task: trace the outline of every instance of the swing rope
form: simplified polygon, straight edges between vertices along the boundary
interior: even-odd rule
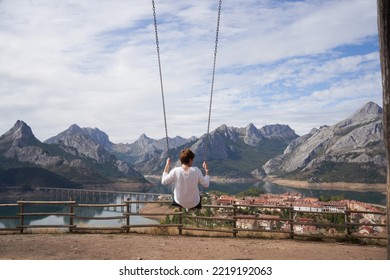
[[[165,128],[166,148],[167,157],[169,158],[170,157],[169,150],[169,145],[168,130],[166,114],[165,101],[163,83],[162,71],[160,55],[159,40],[158,38],[157,21],[155,8],[155,4],[154,0],[152,0],[153,12],[154,20],[155,36],[157,52],[158,60],[159,72],[162,101],[163,110],[164,124]]]
[[[207,159],[207,155],[209,148],[210,129],[212,106],[213,96],[215,76],[216,62],[218,46],[219,31],[221,11],[222,4],[222,0],[219,0],[218,11],[217,23],[215,41],[214,53],[213,64],[211,85],[209,105],[207,126],[206,141],[204,153],[204,161],[208,160]],[[165,103],[165,99],[163,85],[162,69],[161,64],[159,43],[158,34],[157,23],[157,19],[155,6],[155,2],[156,1],[152,0],[153,13],[154,21],[155,35],[156,45],[158,60],[160,83],[163,111],[166,140],[166,152],[169,158],[170,157],[169,150],[169,143],[167,122],[166,113]]]
[[[206,163],[207,159],[207,154],[209,149],[210,135],[210,126],[211,120],[212,104],[213,98],[214,84],[215,76],[216,62],[218,46],[219,31],[220,21],[221,12],[222,0],[219,0],[218,13],[217,23],[215,41],[214,53],[213,64],[212,77],[211,84],[210,97],[209,106],[208,119],[207,128],[206,141],[206,145],[204,153],[204,160]]]

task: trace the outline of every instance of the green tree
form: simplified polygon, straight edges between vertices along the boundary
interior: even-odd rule
[[[166,215],[165,220],[164,219],[163,224],[171,224],[171,220],[169,215]]]
[[[206,217],[210,217],[213,216],[213,213],[210,208],[207,208],[204,214],[205,214]]]
[[[255,187],[250,187],[252,188],[249,188],[245,191],[241,192],[238,194],[236,195],[242,197],[248,196],[252,196],[254,197],[259,196],[259,195],[264,193],[263,190]]]

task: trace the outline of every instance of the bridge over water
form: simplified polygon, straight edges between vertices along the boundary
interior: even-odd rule
[[[74,200],[80,203],[107,203],[119,204],[123,203],[128,200],[137,201],[152,201],[156,199],[162,195],[158,193],[122,192],[124,191],[97,190],[74,189],[64,188],[57,188],[41,187],[34,190],[41,194],[49,199],[54,200],[60,200],[64,201],[69,200]],[[137,212],[140,206],[139,204],[135,204]]]

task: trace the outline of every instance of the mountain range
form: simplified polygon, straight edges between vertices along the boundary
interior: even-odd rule
[[[0,137],[0,185],[19,185],[24,184],[38,186],[72,187],[84,184],[104,184],[111,183],[120,178],[140,182],[147,182],[142,174],[136,171],[125,162],[118,159],[109,153],[91,137],[79,130],[74,125],[70,128],[72,140],[60,142],[56,144],[44,143],[38,140],[34,135],[30,127],[25,122],[18,120],[11,129]]]
[[[384,143],[383,139],[382,108],[373,102],[369,102],[349,117],[332,126],[324,126],[317,129],[313,129],[307,134],[294,139],[287,147],[282,154],[269,160],[263,167],[264,173],[299,179],[306,179],[314,176],[326,181],[341,181],[352,182],[381,183],[385,182],[386,174],[386,157]]]
[[[206,156],[213,176],[232,178],[259,178],[265,175],[272,175],[303,180],[314,178],[321,181],[384,182],[386,175],[385,169],[386,161],[383,139],[382,110],[377,104],[370,101],[348,118],[332,126],[313,128],[307,135],[299,136],[288,125],[276,124],[258,128],[251,124],[241,128],[222,125],[207,135],[186,139],[179,136],[169,139],[169,152],[166,148],[166,138],[155,140],[143,134],[133,143],[127,144],[110,142],[108,135],[97,128],[82,128],[75,124],[71,125],[68,129],[42,142],[36,139],[30,127],[22,121],[17,121],[11,129],[0,137],[0,185],[19,185],[24,184],[35,185],[68,186],[72,187],[85,184],[105,184],[123,180],[141,182],[146,182],[144,175],[160,175],[168,155],[177,163],[179,151],[186,147],[190,147],[196,155],[195,164],[199,166]]]

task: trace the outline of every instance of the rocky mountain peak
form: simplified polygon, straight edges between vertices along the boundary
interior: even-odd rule
[[[260,130],[264,136],[268,137],[269,136],[277,136],[294,135],[296,133],[287,125],[275,124],[273,125],[266,125],[260,129]]]
[[[56,136],[50,138],[45,141],[45,143],[53,144],[54,143],[64,142],[67,139],[74,137],[76,137],[81,138],[79,137],[89,138],[94,142],[97,144],[101,145],[106,148],[110,148],[113,144],[114,143],[111,143],[107,134],[97,128],[82,128],[76,124],[73,124],[66,130],[60,133]]]
[[[186,139],[180,136],[176,136],[173,138],[169,139],[169,141],[170,147],[171,147],[175,148],[184,144],[188,142],[191,142],[190,137],[190,139]],[[164,137],[164,143],[166,139]],[[164,147],[165,149],[165,146]]]
[[[258,130],[254,124],[252,123],[251,123],[247,125],[246,129],[247,133],[256,133]]]
[[[223,124],[216,128],[216,131],[222,132],[226,132],[224,131],[228,130],[228,126],[225,124]]]
[[[369,102],[359,109],[352,115],[348,118],[343,121],[339,122],[336,126],[336,128],[342,128],[353,125],[361,123],[367,123],[371,122],[376,121],[382,118],[383,110],[380,106],[373,102]]]
[[[157,141],[148,137],[145,133],[144,133],[140,135],[140,136],[134,143],[130,144],[130,150],[134,151],[139,150],[148,151],[146,152],[154,151],[159,148],[156,147],[156,145]]]
[[[384,174],[385,156],[383,137],[382,110],[378,105],[372,102],[368,102],[351,116],[340,122],[332,126],[325,126],[311,130],[309,134],[304,135],[292,141],[282,154],[268,161],[263,167],[264,171],[268,174],[287,174],[290,172],[295,172],[295,176],[308,176],[322,170],[324,176],[328,176],[329,180],[334,180],[335,174],[343,174],[355,172],[354,177],[367,178],[375,178],[376,181]],[[348,172],[346,166],[348,166]]]
[[[144,133],[142,133],[139,137],[137,141],[151,140],[151,138],[150,138]]]
[[[50,139],[45,143],[40,142],[33,134],[31,129],[27,124],[22,121],[17,121],[15,125],[6,133],[0,136],[0,161],[7,169],[7,165],[11,158],[12,166],[16,164],[18,168],[37,166],[73,180],[84,183],[92,182],[107,183],[112,176],[116,178],[120,176],[136,178],[140,180],[144,180],[143,176],[125,163],[106,151],[103,146],[95,142],[87,132],[96,132],[95,129],[85,131],[76,125],[72,125],[69,129]],[[42,172],[37,171],[30,176],[42,176]],[[96,160],[93,165],[88,157]],[[59,144],[57,145],[48,145],[50,144]]]
[[[51,156],[44,148],[42,143],[34,136],[31,128],[24,122],[19,120],[15,124],[10,130],[0,137],[0,161],[2,157],[17,161],[22,164],[26,163],[41,166],[57,165],[60,161],[60,158],[55,156]]]
[[[146,146],[150,145],[156,141],[150,138],[144,133],[143,134],[142,133],[138,139],[137,139],[136,143],[137,143],[142,146]]]
[[[383,109],[377,104],[371,101],[367,103],[363,106],[363,107],[356,111],[355,115],[372,116],[377,117],[378,115],[382,115],[383,111]]]
[[[88,135],[97,143],[105,147],[106,148],[112,148],[110,147],[114,144],[109,140],[109,136],[106,133],[102,131],[97,128],[91,128],[87,127],[82,129],[84,133]]]
[[[264,138],[260,131],[257,129],[253,123],[250,123],[245,129],[244,141],[246,144],[251,146],[255,146]]]
[[[287,125],[277,124],[273,124],[275,125],[267,125],[262,127],[259,131],[265,138],[272,139],[278,139],[286,143],[290,143],[292,140],[297,138],[298,136],[293,129],[292,129]]]
[[[69,128],[55,136],[52,137],[44,141],[44,143],[51,144],[57,144],[61,142],[63,142],[68,138],[73,136],[71,135],[83,135],[82,130],[78,125],[74,124],[69,127]]]
[[[24,122],[20,120],[18,120],[10,131],[18,138],[25,137],[30,137],[34,136],[32,131],[30,127]]]
[[[93,132],[95,132],[95,129],[84,128],[80,128],[77,124],[73,124],[66,130],[60,133],[56,136],[47,139],[44,143],[49,144],[61,144],[61,148],[68,151],[68,147],[76,149],[79,155],[83,155],[91,158],[96,160],[100,163],[106,162],[110,160],[110,155],[105,149],[104,145],[95,139],[97,135],[89,135]]]
[[[223,124],[221,125],[213,131],[210,132],[210,137],[211,141],[213,138],[214,140],[219,139],[226,138],[232,141],[236,142],[238,139],[240,135],[239,130],[240,132],[240,129],[233,127],[228,127],[227,125]],[[206,139],[206,135],[205,134],[202,138]]]
[[[66,131],[69,134],[83,134],[83,129],[76,124],[71,125]]]
[[[17,146],[22,147],[26,145],[30,142],[32,141],[36,141],[36,139],[30,127],[24,122],[20,120],[18,120],[13,127],[0,138],[0,142],[12,144],[13,146]]]

